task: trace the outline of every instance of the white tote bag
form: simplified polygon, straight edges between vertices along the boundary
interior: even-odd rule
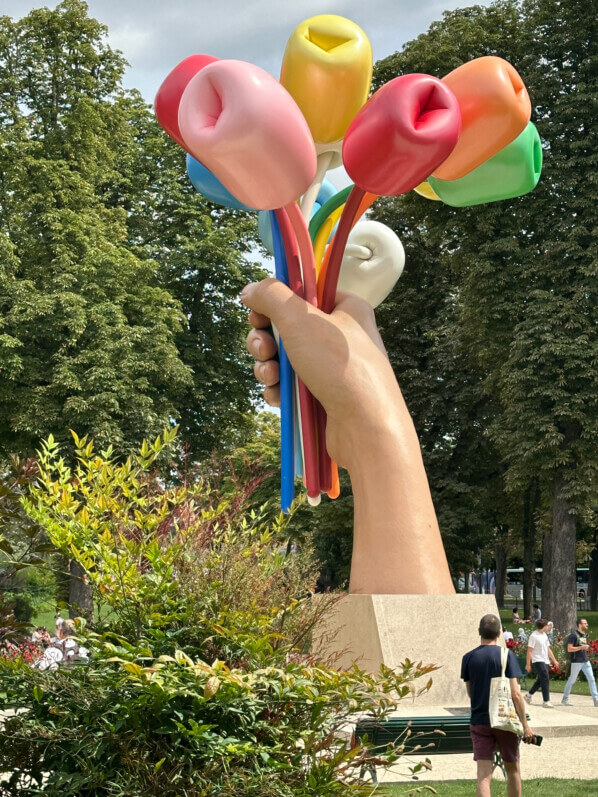
[[[501,648],[501,675],[491,679],[490,687],[489,708],[490,724],[492,728],[508,731],[523,737],[523,727],[514,706],[511,695],[510,679],[505,676],[508,653],[507,648]]]

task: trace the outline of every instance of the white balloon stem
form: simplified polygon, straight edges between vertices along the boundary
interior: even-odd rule
[[[315,203],[323,181],[334,154],[332,151],[327,151],[317,156],[317,168],[314,180],[303,196],[300,205],[302,214],[307,223],[309,222],[313,209]]]
[[[321,494],[315,497],[310,497],[308,494],[307,499],[309,504],[314,507],[319,505],[321,501]]]
[[[305,456],[303,436],[303,428],[300,409],[300,400],[298,378],[295,373],[294,387],[295,391],[295,428],[298,429],[299,435],[298,434],[302,461],[305,464]],[[304,465],[303,470],[303,483],[306,488],[306,469]]]

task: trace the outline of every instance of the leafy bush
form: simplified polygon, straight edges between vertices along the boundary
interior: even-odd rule
[[[36,608],[34,599],[16,597],[25,590],[23,575],[34,566],[43,565],[48,552],[48,542],[44,529],[30,519],[25,512],[21,503],[24,495],[37,475],[37,466],[34,460],[12,456],[3,463],[0,473],[0,647],[11,638],[22,633],[29,619],[33,616],[29,603],[33,603],[33,612]]]
[[[30,622],[35,612],[34,606],[30,596],[26,593],[15,593],[12,598],[14,604],[13,611],[15,617],[17,621],[26,623]]]
[[[292,554],[285,542],[285,518],[266,526],[259,512],[243,513],[243,495],[227,504],[204,483],[166,485],[150,468],[174,434],[168,433],[140,450],[138,457],[118,462],[110,450],[97,455],[88,441],[76,439],[79,465],[71,472],[51,439],[40,454],[38,478],[23,503],[30,517],[44,529],[57,549],[83,566],[100,607],[100,622],[94,631],[82,632],[92,652],[90,664],[45,672],[29,669],[22,661],[0,660],[1,698],[22,708],[0,728],[0,769],[13,773],[5,793],[36,794],[42,790],[71,795],[173,795],[273,797],[346,795],[371,789],[360,784],[359,771],[371,754],[341,735],[357,712],[382,718],[401,698],[414,692],[413,680],[435,669],[407,662],[395,672],[385,668],[375,677],[359,670],[339,671],[309,650],[312,630],[338,597],[312,594],[318,569],[308,548]],[[389,762],[397,759],[400,749],[380,757]]]

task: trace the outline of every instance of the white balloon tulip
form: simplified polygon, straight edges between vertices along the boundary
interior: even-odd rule
[[[349,236],[342,263],[338,284],[338,290],[354,293],[362,298],[375,308],[387,297],[401,275],[404,267],[405,259],[404,249],[397,235],[384,224],[371,220],[364,220],[355,225]]]

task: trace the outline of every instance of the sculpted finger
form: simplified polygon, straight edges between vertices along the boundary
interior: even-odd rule
[[[254,367],[254,373],[257,380],[268,387],[271,387],[277,385],[280,379],[279,366],[277,361],[273,360],[269,360],[265,362],[257,362]]]
[[[280,407],[280,389],[279,385],[275,385],[277,386],[267,387],[263,393],[263,397],[267,404],[276,407]]]
[[[249,317],[249,322],[252,327],[259,329],[263,329],[267,328],[271,326],[271,321],[269,317],[261,313],[259,313],[253,310],[250,310]]]
[[[273,335],[269,332],[264,330],[258,330],[254,329],[249,332],[246,339],[246,346],[249,352],[259,361],[265,361],[274,358],[278,350],[276,342]]]

